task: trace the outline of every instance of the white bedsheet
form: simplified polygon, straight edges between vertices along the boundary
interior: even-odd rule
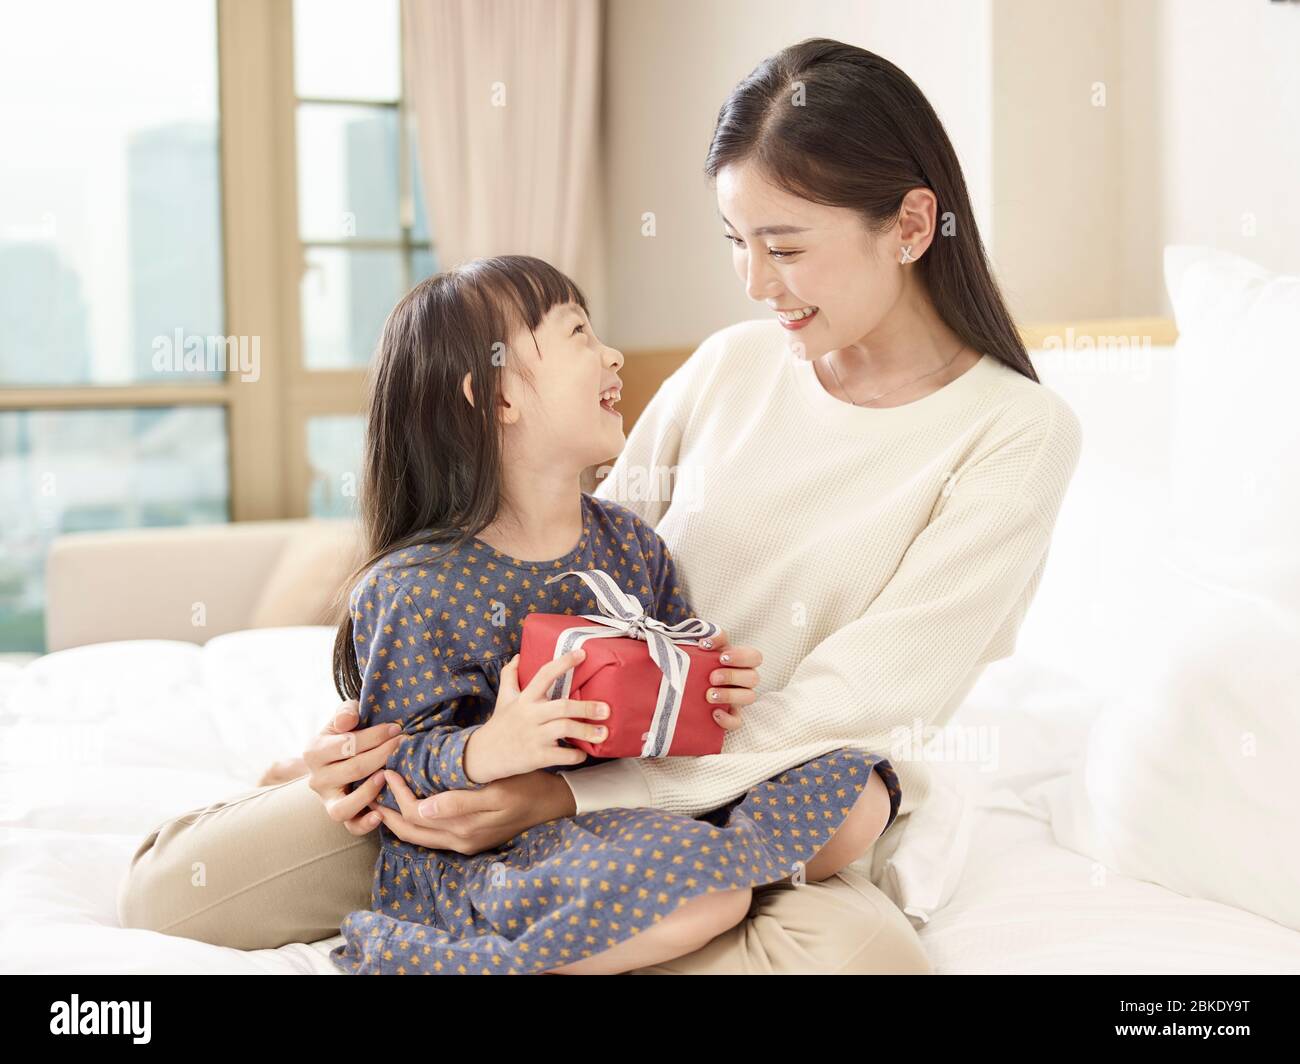
[[[116,926],[115,891],[135,849],[155,824],[186,809],[250,788],[269,763],[301,750],[335,703],[328,672],[332,629],[295,628],[233,633],[199,647],[183,643],[135,642],[80,648],[0,671],[0,970],[19,973],[335,973],[326,954],[340,939],[246,952]],[[1300,971],[1300,934],[1228,906],[1184,898],[1159,887],[1113,877],[1103,886],[1094,885],[1092,861],[1056,846],[1046,820],[1045,790],[1060,779],[1096,708],[1094,699],[1050,675],[1007,662],[990,667],[961,712],[960,724],[996,729],[999,761],[994,772],[963,766],[982,797],[964,877],[950,903],[920,931],[939,972],[1141,972]]]
[[[920,932],[922,942],[938,972],[952,974],[1119,974],[1300,973],[1300,933],[1256,915],[1216,902],[1182,897],[1158,885],[1103,872],[1088,858],[1055,845],[1049,824],[1024,811],[994,808],[982,810],[961,884],[951,901]]]
[[[998,764],[992,773],[963,765],[964,777],[975,792],[978,810],[963,873],[952,899],[918,932],[937,972],[951,974],[999,974],[1300,973],[1300,932],[1230,905],[1182,896],[1159,885],[1122,876],[1056,843],[1050,817],[1068,783],[1066,772],[1082,751],[1086,734],[1103,698],[1058,673],[1012,659],[991,665],[953,721],[966,729],[994,729],[997,736]]]

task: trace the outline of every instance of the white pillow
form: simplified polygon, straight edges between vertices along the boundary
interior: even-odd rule
[[[1151,345],[1141,337],[1112,337],[1114,357],[1088,357],[1087,349],[1046,348],[1030,352],[1041,381],[1068,401],[1083,426],[1084,444],[1079,464],[1065,497],[1053,532],[1045,574],[1018,636],[1013,662],[1018,666],[1037,665],[1061,672],[1095,692],[1120,694],[1130,686],[1129,671],[1142,665],[1144,635],[1135,609],[1153,593],[1147,586],[1154,559],[1165,552],[1171,521],[1171,447],[1176,389],[1176,352],[1171,345]]]
[[[1173,458],[1173,515],[1176,534],[1170,548],[1180,567],[1237,588],[1253,590],[1300,609],[1300,319],[1300,276],[1277,275],[1239,256],[1203,247],[1173,246],[1165,250],[1166,279],[1180,335],[1176,348],[1178,366]]]
[[[1083,757],[1069,780],[1069,790],[1052,801],[1052,826],[1057,841],[1126,876],[1157,883],[1184,895],[1223,902],[1300,930],[1300,846],[1296,846],[1300,788],[1300,628],[1293,615],[1270,603],[1206,584],[1170,569],[1162,624],[1153,628],[1151,669],[1142,683],[1094,720]]]
[[[965,867],[976,810],[975,794],[961,771],[951,764],[936,762],[931,765],[931,790],[925,802],[897,824],[898,832],[890,831],[850,867],[871,880],[908,918],[913,927],[918,930],[951,900]]]
[[[1144,666],[1131,672],[1132,689],[1098,716],[1068,786],[1053,802],[1053,828],[1059,842],[1121,872],[1186,894],[1222,901],[1300,929],[1300,848],[1294,845],[1300,796],[1300,592],[1300,492],[1294,472],[1300,464],[1300,420],[1292,409],[1300,380],[1300,278],[1275,276],[1239,257],[1205,248],[1170,247],[1165,254],[1166,278],[1179,332],[1171,511],[1175,524],[1137,616],[1146,634]]]

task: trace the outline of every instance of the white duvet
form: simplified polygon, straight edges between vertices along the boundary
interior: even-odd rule
[[[233,633],[200,646],[156,641],[105,644],[66,651],[0,672],[0,969],[24,973],[335,973],[326,954],[340,939],[245,952],[117,926],[114,893],[136,847],[160,820],[251,787],[270,762],[300,752],[337,703],[328,674],[331,628],[285,628]],[[956,891],[919,933],[939,972],[1300,972],[1300,933],[1229,906],[1183,897],[1161,887],[1116,876],[1054,843],[1048,819],[1049,799],[1081,745],[1099,700],[1057,675],[1015,665],[1015,659],[990,666],[958,716],[961,726],[996,728],[999,761],[991,773],[972,765],[953,770],[977,798],[968,856]]]

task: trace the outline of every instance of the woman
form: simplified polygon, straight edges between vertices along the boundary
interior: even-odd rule
[[[988,662],[1007,656],[1043,572],[1055,518],[1081,449],[1079,423],[1062,399],[1040,385],[988,268],[957,159],[939,120],[915,84],[889,62],[848,44],[813,38],[770,57],[734,89],[720,112],[706,163],[736,270],[749,295],[773,315],[716,332],[669,378],[643,414],[598,495],[621,501],[656,529],[673,552],[698,615],[726,614],[733,641],[762,648],[764,669],[756,697],[714,758],[612,761],[559,773],[535,772],[417,802],[384,765],[395,741],[343,712],[303,756],[311,774],[167,822],[143,844],[120,897],[123,922],[245,947],[328,937],[348,910],[367,906],[379,818],[404,841],[468,853],[494,847],[536,823],[597,808],[649,806],[697,815],[717,812],[785,770],[841,746],[864,746],[890,755],[901,782],[900,823],[927,799],[928,767],[890,750],[917,727],[945,724]],[[853,837],[847,824],[824,848],[837,872],[821,882],[788,882],[755,890],[748,917],[683,957],[638,973],[928,971],[929,965],[907,920],[864,875],[845,865],[873,847],[869,826]],[[185,887],[197,853],[229,854],[229,879],[218,896]],[[790,705],[821,709],[817,727],[791,730]],[[662,469],[675,470],[673,497],[626,486],[660,485]],[[375,802],[389,785],[402,815]],[[246,853],[239,848],[261,832],[276,838]]]

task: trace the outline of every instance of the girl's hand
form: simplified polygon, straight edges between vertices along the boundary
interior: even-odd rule
[[[730,731],[741,727],[740,709],[753,703],[757,697],[754,690],[760,680],[757,667],[762,661],[761,651],[753,647],[728,645],[725,630],[712,638],[712,650],[721,650],[720,667],[711,672],[709,679],[711,686],[705,694],[710,702],[715,702],[721,707],[713,712],[714,717],[724,729]]]
[[[303,754],[308,771],[309,785],[322,801],[330,818],[343,823],[351,835],[364,835],[379,825],[380,817],[368,808],[385,784],[384,768],[401,735],[400,724],[381,724],[353,732],[359,723],[358,702],[350,700],[342,705],[335,716]],[[366,781],[350,792],[347,784]]]
[[[601,719],[609,716],[609,706],[600,702],[567,699],[547,700],[544,696],[554,681],[585,658],[585,651],[579,649],[544,664],[522,692],[518,685],[518,654],[503,667],[493,715],[470,738],[465,747],[464,764],[466,775],[477,783],[485,783],[555,765],[572,766],[587,760],[586,752],[576,748],[558,746],[560,738],[578,738],[597,743],[604,738],[608,729],[573,718]]]

